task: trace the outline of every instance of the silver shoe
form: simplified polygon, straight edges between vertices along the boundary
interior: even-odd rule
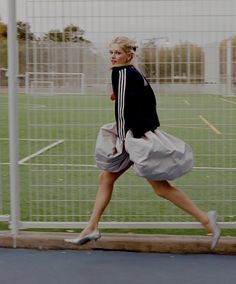
[[[65,242],[75,244],[82,245],[90,241],[95,240],[95,241],[99,239],[101,236],[100,232],[97,230],[89,234],[84,236],[85,237],[70,239],[64,239]]]
[[[217,216],[216,211],[210,211],[206,214],[208,214],[209,222],[211,226],[213,231],[212,235],[211,244],[211,249],[214,249],[216,246],[219,240],[221,232],[221,230],[217,222]]]

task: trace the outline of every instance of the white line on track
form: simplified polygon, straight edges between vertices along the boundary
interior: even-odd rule
[[[216,134],[220,135],[221,133],[218,129],[209,122],[206,118],[201,115],[199,115],[199,117],[212,131]]]
[[[64,142],[64,139],[63,139],[56,141],[56,142],[49,145],[34,153],[22,159],[18,162],[21,165],[25,163],[25,162],[43,153],[44,152],[45,152],[50,149]]]

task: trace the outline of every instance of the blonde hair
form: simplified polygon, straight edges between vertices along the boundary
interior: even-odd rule
[[[130,54],[132,55],[132,59],[134,57],[136,49],[135,41],[127,37],[123,36],[119,36],[112,40],[112,43],[111,41],[110,45],[115,44],[119,45],[120,47],[125,53]]]

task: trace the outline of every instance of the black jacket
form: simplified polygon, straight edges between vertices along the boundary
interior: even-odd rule
[[[117,126],[118,135],[123,142],[127,131],[130,130],[133,132],[134,137],[138,138],[142,136],[146,132],[150,130],[152,131],[156,129],[160,124],[158,116],[156,110],[156,101],[154,93],[150,85],[144,76],[132,65],[126,66],[112,67],[112,81],[113,91],[116,97],[115,104],[115,114]]]

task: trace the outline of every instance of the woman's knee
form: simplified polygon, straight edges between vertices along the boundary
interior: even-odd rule
[[[172,186],[170,185],[168,181],[151,181],[151,182],[149,181],[153,188],[155,192],[159,197],[167,199],[168,197],[171,192]]]
[[[99,184],[103,184],[106,183],[104,184],[110,183],[108,184],[113,184],[117,178],[115,173],[108,172],[106,171],[102,171],[99,175]]]

